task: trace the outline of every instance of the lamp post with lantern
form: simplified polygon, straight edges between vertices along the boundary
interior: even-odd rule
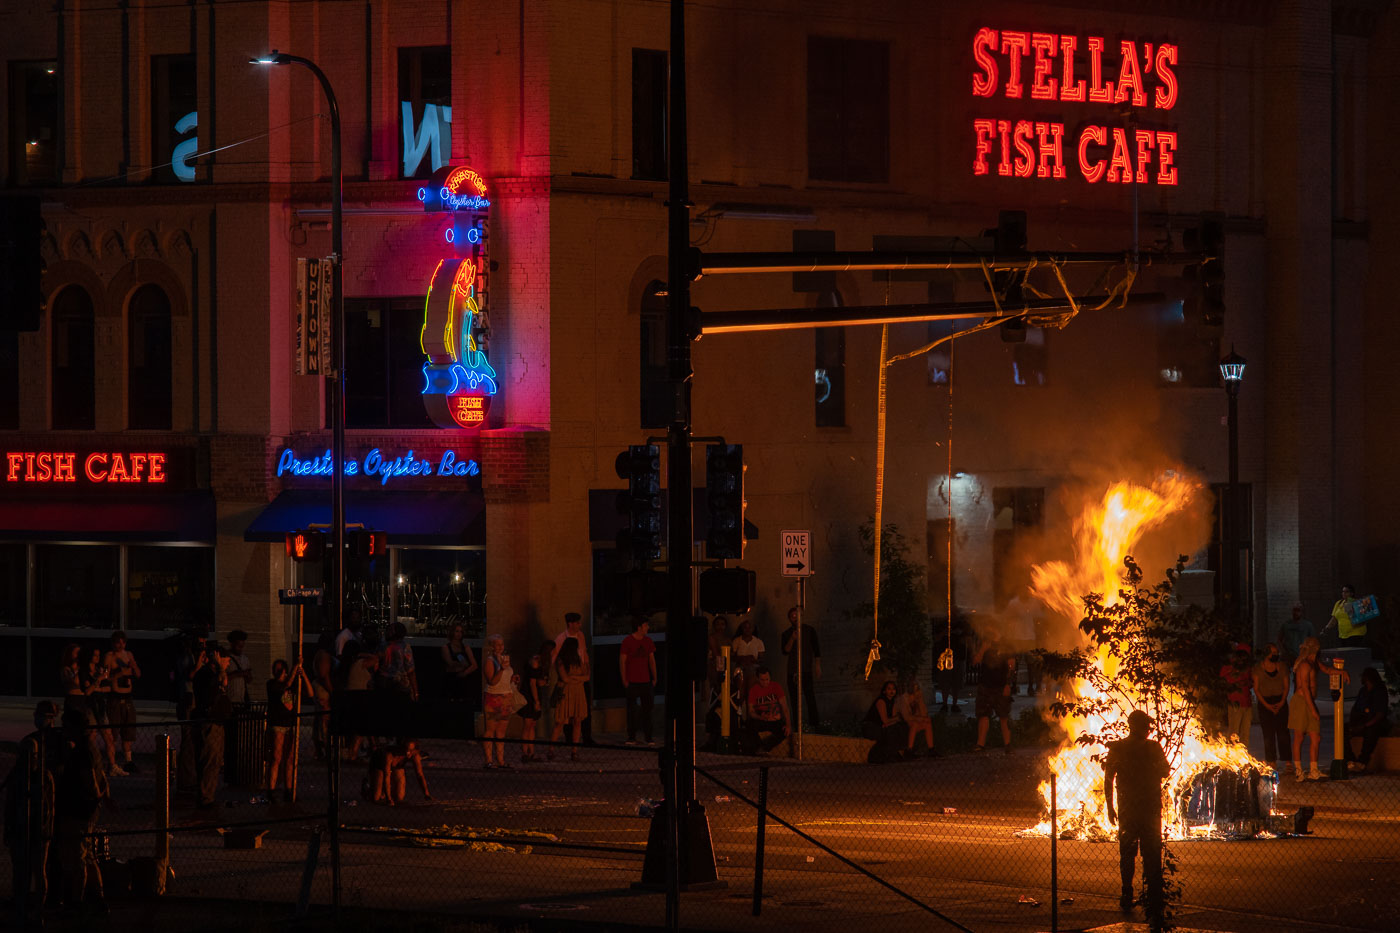
[[[1223,513],[1223,550],[1221,571],[1226,575],[1222,581],[1222,591],[1225,595],[1228,621],[1236,628],[1240,626],[1239,595],[1240,576],[1239,571],[1238,508],[1238,423],[1237,400],[1247,361],[1232,348],[1229,354],[1220,360],[1219,367],[1228,400],[1227,420],[1228,440],[1228,481]]]

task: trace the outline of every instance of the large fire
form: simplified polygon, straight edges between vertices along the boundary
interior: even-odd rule
[[[1185,508],[1199,486],[1180,474],[1169,474],[1148,487],[1124,481],[1113,484],[1099,501],[1087,506],[1074,524],[1074,562],[1054,561],[1032,567],[1032,593],[1050,609],[1074,625],[1083,614],[1083,595],[1093,592],[1102,594],[1105,606],[1118,602],[1125,560],[1145,534]],[[1110,708],[1101,714],[1061,719],[1068,738],[1048,763],[1057,779],[1058,830],[1063,838],[1111,839],[1114,831],[1107,819],[1103,789],[1102,746],[1077,744],[1076,736],[1123,732],[1122,724],[1136,704],[1128,697],[1111,696],[1085,680],[1078,680],[1061,686],[1079,697],[1110,701]],[[1214,830],[1214,799],[1206,803],[1206,820],[1189,820],[1179,801],[1190,800],[1204,777],[1213,779],[1219,774],[1270,774],[1270,767],[1251,758],[1245,746],[1212,737],[1198,720],[1190,716],[1180,748],[1167,748],[1171,768],[1163,809],[1168,838],[1185,838]],[[1115,656],[1103,645],[1095,656],[1099,668],[1110,682],[1117,676]],[[1048,780],[1039,786],[1047,818],[1032,833],[1050,833],[1051,786]],[[1172,693],[1164,698],[1165,705],[1185,709],[1186,698]],[[1265,814],[1271,803],[1261,800]]]

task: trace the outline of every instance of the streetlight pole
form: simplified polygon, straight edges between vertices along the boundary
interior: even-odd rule
[[[332,144],[331,185],[332,314],[331,327],[331,371],[328,377],[332,428],[332,506],[334,586],[333,621],[336,632],[344,628],[345,511],[344,506],[345,418],[345,345],[344,304],[342,282],[343,247],[343,185],[340,117],[337,99],[328,78],[314,62],[306,58],[273,50],[268,56],[251,60],[252,64],[269,65],[297,64],[308,68],[317,79],[326,98],[330,115]],[[301,645],[297,644],[296,655],[301,655]]]
[[[1246,364],[1245,358],[1237,354],[1232,346],[1230,354],[1223,358],[1219,365],[1228,400],[1227,420],[1228,432],[1228,481],[1225,506],[1223,510],[1224,526],[1222,569],[1225,575],[1222,590],[1226,594],[1228,619],[1238,637],[1240,624],[1238,513],[1238,434],[1237,399]]]

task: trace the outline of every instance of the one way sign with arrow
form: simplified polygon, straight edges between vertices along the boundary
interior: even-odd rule
[[[781,534],[781,574],[788,577],[806,577],[812,575],[810,548],[810,530],[783,530]]]

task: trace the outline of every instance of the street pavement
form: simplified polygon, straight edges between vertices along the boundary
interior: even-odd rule
[[[1038,793],[1048,749],[1018,748],[1010,757],[994,750],[882,766],[806,763],[700,754],[700,767],[728,788],[700,776],[696,796],[705,806],[722,888],[687,892],[680,899],[681,925],[696,930],[854,930],[875,924],[883,931],[955,929],[939,915],[971,930],[1037,931],[1051,929],[1051,841],[1017,834],[1039,820]],[[389,809],[357,800],[364,764],[345,764],[341,773],[342,900],[347,909],[438,912],[458,918],[519,920],[548,928],[578,922],[600,929],[662,926],[666,916],[662,894],[638,887],[650,820],[637,813],[660,795],[656,749],[585,747],[578,762],[560,759],[500,772],[482,770],[479,745],[428,740],[427,774],[434,801],[425,803],[411,780],[406,805]],[[1172,844],[1182,894],[1178,922],[1183,928],[1241,931],[1391,930],[1400,903],[1400,775],[1376,775],[1335,782],[1281,781],[1276,809],[1290,813],[1305,804],[1315,808],[1309,836],[1250,842],[1196,841]],[[205,901],[223,906],[201,921],[164,921],[162,929],[214,929],[222,920],[246,928],[246,911],[285,917],[300,892],[311,831],[324,821],[326,770],[307,756],[298,805],[264,805],[256,792],[228,789],[213,816],[181,806],[172,848],[171,905]],[[1115,844],[1061,841],[1057,843],[1059,928],[1085,930],[1119,925]],[[144,771],[112,782],[122,809],[103,816],[104,829],[149,829],[154,818],[153,761],[138,754]],[[762,915],[752,915],[758,815],[738,795],[757,798],[761,765],[769,765],[769,810],[829,848],[825,850],[770,820],[766,829]],[[257,850],[229,849],[214,823],[286,818],[270,829]],[[148,926],[153,907],[113,900],[112,929]],[[329,901],[328,849],[323,840],[308,894],[313,905]],[[113,835],[110,845],[116,857],[151,854],[151,835]],[[24,734],[21,709],[0,718],[0,740]],[[401,831],[448,836],[431,844]],[[863,876],[838,854],[877,877]]]

